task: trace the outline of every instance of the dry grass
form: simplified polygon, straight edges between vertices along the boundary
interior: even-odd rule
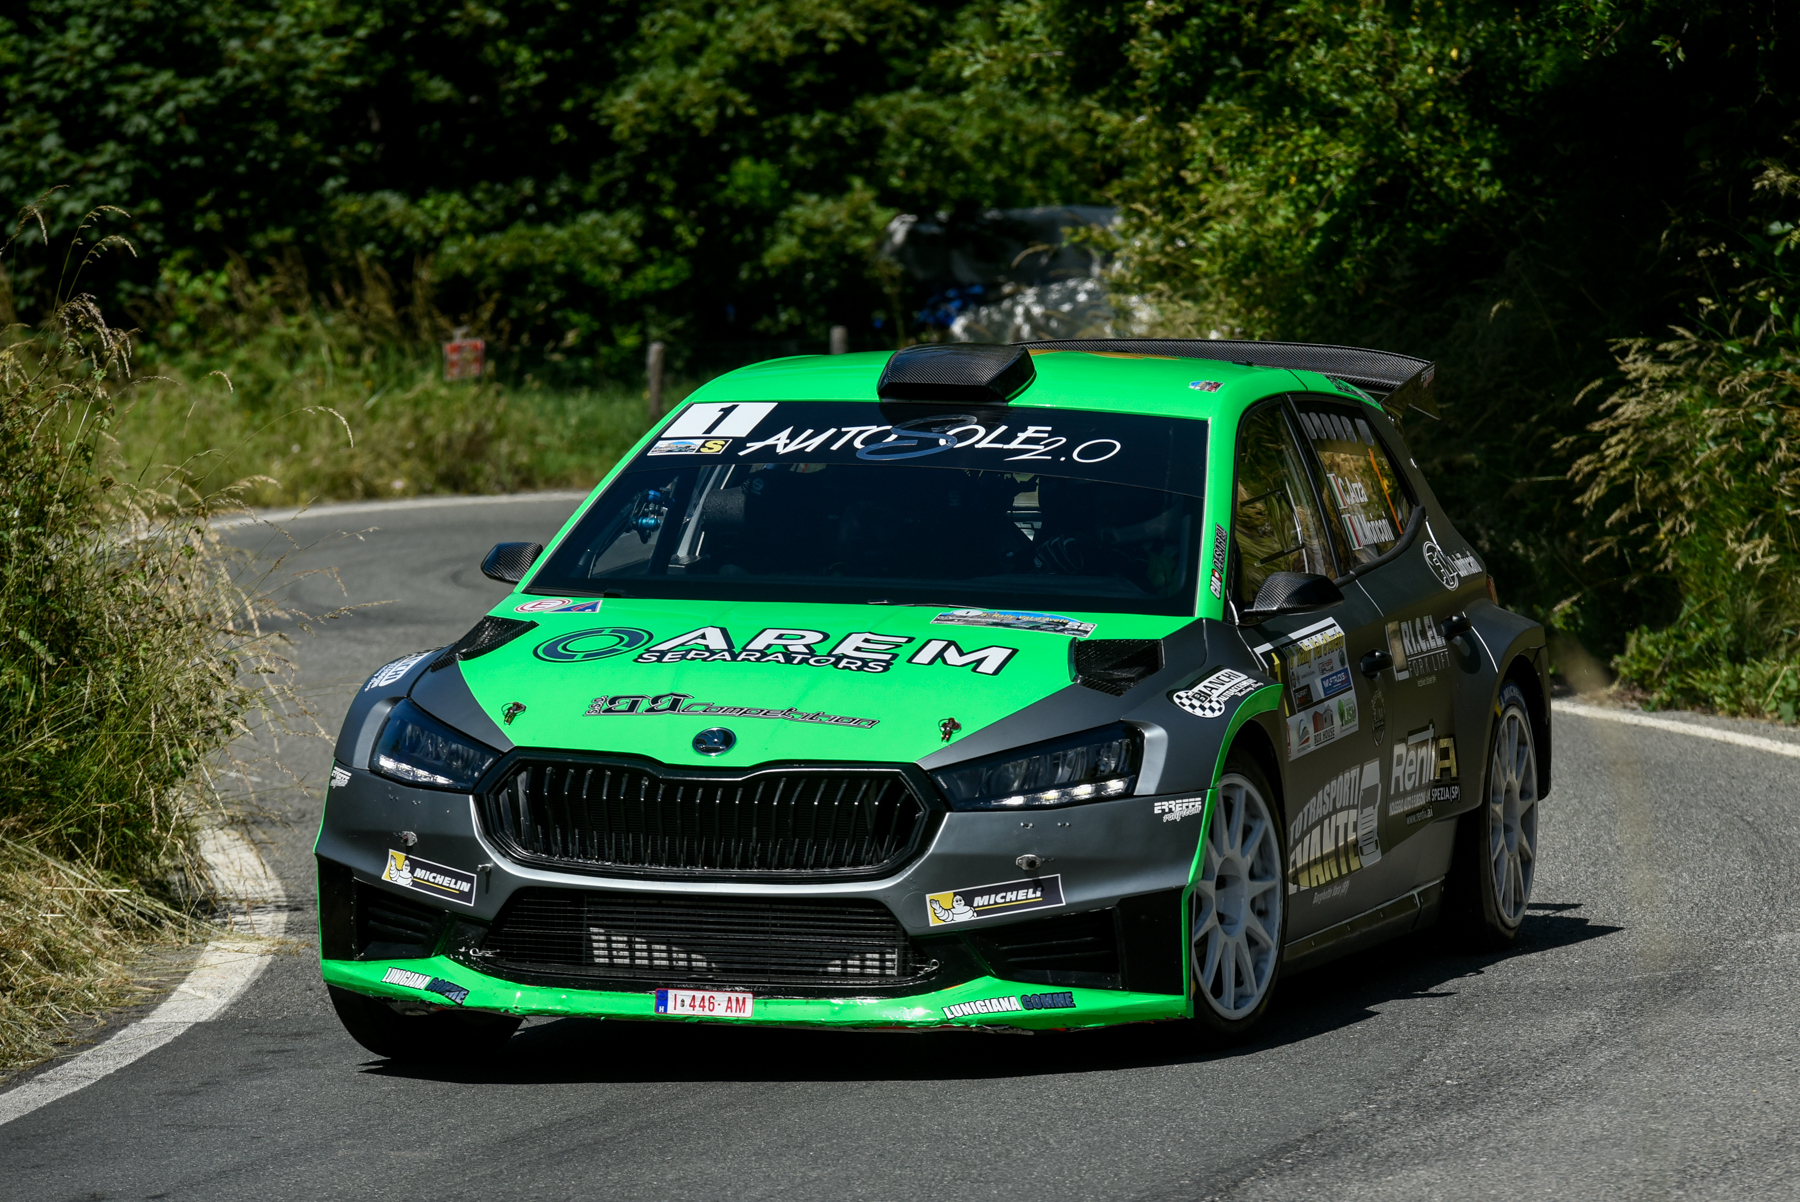
[[[72,287],[38,328],[9,327],[0,338],[0,1064],[14,1065],[46,1052],[49,1031],[123,997],[126,967],[147,946],[190,939],[203,928],[208,880],[198,853],[198,832],[242,812],[247,799],[225,784],[252,775],[231,757],[280,749],[267,735],[305,730],[309,718],[293,688],[283,640],[268,623],[293,620],[269,601],[265,578],[246,577],[247,562],[219,541],[209,519],[240,503],[243,484],[207,489],[181,470],[123,475],[109,430],[135,387],[129,339]]]

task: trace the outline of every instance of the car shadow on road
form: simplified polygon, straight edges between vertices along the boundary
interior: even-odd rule
[[[1256,1039],[1225,1048],[1202,1040],[1183,1022],[1149,1023],[1091,1031],[1026,1034],[946,1029],[912,1032],[755,1028],[710,1024],[565,1019],[528,1025],[489,1064],[428,1069],[378,1060],[363,1069],[373,1075],[479,1084],[764,1082],[1000,1079],[1153,1067],[1247,1056],[1383,1017],[1381,1006],[1404,999],[1453,997],[1458,983],[1502,963],[1603,937],[1623,929],[1574,915],[1580,903],[1534,903],[1515,943],[1504,950],[1471,955],[1453,948],[1438,930],[1423,931],[1284,980]]]

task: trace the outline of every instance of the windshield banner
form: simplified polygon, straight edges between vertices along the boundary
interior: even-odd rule
[[[682,411],[643,457],[692,456],[720,463],[899,464],[1072,477],[1162,490],[1194,496],[1202,495],[1206,429],[1204,421],[1066,409],[969,407],[894,403],[794,402],[695,403]]]

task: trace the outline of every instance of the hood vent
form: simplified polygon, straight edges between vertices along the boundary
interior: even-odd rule
[[[1164,666],[1163,646],[1160,640],[1105,640],[1087,639],[1073,643],[1074,670],[1077,684],[1120,697],[1129,689]]]
[[[1026,389],[1035,379],[1036,372],[1030,353],[1023,347],[958,343],[917,345],[900,350],[891,357],[876,387],[880,398],[889,401],[976,403],[1005,403]]]
[[[430,671],[436,672],[454,663],[478,657],[498,648],[537,626],[537,622],[488,616],[482,618],[468,633],[438,656],[430,666]]]

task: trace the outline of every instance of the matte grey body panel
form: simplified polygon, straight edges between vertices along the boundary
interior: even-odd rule
[[[422,901],[420,894],[381,880],[391,850],[478,875],[474,905],[442,907],[463,917],[491,922],[515,890],[529,886],[652,893],[724,896],[816,896],[870,898],[886,904],[911,934],[942,933],[951,928],[929,924],[926,895],[1058,873],[1066,903],[1058,910],[1034,910],[1011,921],[1025,921],[1114,905],[1121,897],[1186,886],[1200,835],[1200,814],[1169,820],[1155,808],[1166,797],[1148,796],[1023,813],[955,813],[947,815],[926,851],[894,875],[881,880],[808,884],[779,881],[766,883],[623,878],[541,870],[512,863],[480,835],[471,795],[411,788],[353,768],[346,784],[330,789],[316,849],[318,855],[348,866],[365,883]],[[1005,926],[1010,921],[996,916],[953,925],[959,932]],[[1027,874],[1015,863],[1025,853],[1041,857],[1041,867]],[[417,836],[409,848],[402,832]]]
[[[515,745],[496,721],[485,712],[474,697],[463,676],[460,662],[452,664],[438,671],[428,671],[416,679],[411,691],[412,700],[434,716],[478,741],[502,752],[511,751]]]
[[[339,763],[367,768],[375,739],[388,711],[396,701],[406,697],[414,682],[427,672],[430,663],[439,649],[420,653],[420,658],[402,676],[386,686],[374,686],[370,684],[376,673],[372,673],[363,686],[351,700],[333,755]]]

